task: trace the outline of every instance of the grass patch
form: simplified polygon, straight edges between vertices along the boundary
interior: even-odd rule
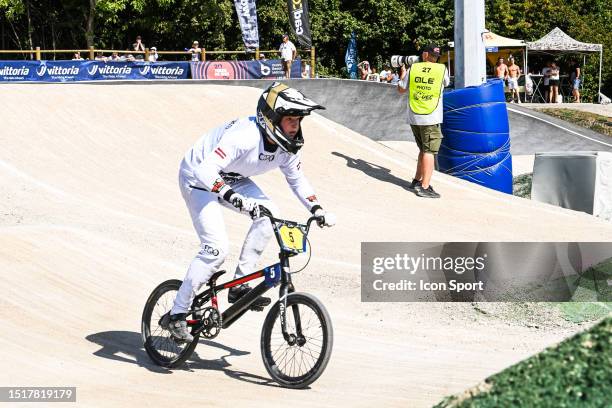
[[[524,198],[531,199],[531,193],[533,173],[528,173],[520,175],[513,178],[513,195]]]
[[[612,381],[612,317],[607,317],[595,326],[537,354],[488,378],[482,383],[459,395],[448,397],[435,406],[438,408],[499,407],[600,407],[609,406],[610,398],[610,385]]]
[[[591,130],[604,135],[612,137],[612,118],[588,112],[569,109],[550,109],[545,108],[536,110],[546,114],[566,121]]]

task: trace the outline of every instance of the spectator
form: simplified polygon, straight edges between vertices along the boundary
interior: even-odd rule
[[[145,47],[144,43],[143,43],[140,35],[139,34],[136,38],[136,42],[132,44],[132,51],[141,52],[145,53],[144,52],[146,47]],[[139,60],[144,60],[144,54],[136,54],[136,57],[132,57]]]
[[[83,60],[83,59],[80,54],[80,52],[75,52],[73,55],[72,61],[73,60]]]
[[[158,52],[157,54],[157,49],[154,45],[154,47],[151,47],[150,50],[149,56],[148,58],[149,62],[157,62],[159,57]]]
[[[108,58],[104,57],[103,52],[99,52],[101,51],[97,52],[95,59],[97,61],[102,61],[106,62]]]
[[[369,62],[367,60],[359,63],[358,64],[359,75],[361,80],[366,80],[368,75],[371,73]]]
[[[309,79],[311,71],[310,66],[308,63],[304,63],[301,75],[303,79]]]
[[[516,64],[513,56],[510,56],[509,61],[510,65],[508,68],[509,77],[508,80],[508,86],[510,90],[511,94],[511,103],[515,102],[514,101],[514,96],[516,95],[519,105],[521,102],[519,90],[518,80],[521,74],[520,67]]]
[[[260,53],[259,56],[259,60],[262,61],[267,61],[266,57],[264,53]]]
[[[113,61],[117,61],[121,60],[121,58],[118,54],[118,52],[113,52],[111,56],[110,55],[109,60]]]
[[[380,76],[377,72],[377,69],[374,67],[372,67],[371,72],[367,77],[368,82],[369,81],[378,82],[380,81]]]
[[[196,62],[200,61],[200,57],[202,50],[199,46],[199,42],[197,41],[193,41],[192,46],[192,47],[187,51],[191,53],[191,60],[192,62]]]
[[[448,71],[444,65],[437,63],[441,48],[431,45],[422,52],[421,62],[412,64],[408,70],[403,65],[401,69],[400,80],[397,91],[401,94],[408,92],[408,121],[411,127],[419,152],[416,173],[411,183],[411,187],[419,197],[432,198],[439,198],[440,194],[434,191],[430,183],[434,168],[435,156],[439,150],[442,138],[440,126],[443,120],[443,88],[449,85],[450,81]]]
[[[386,64],[383,68],[383,69],[380,74],[380,82],[389,83],[391,82],[392,76],[392,72],[389,66],[387,65]]]
[[[580,95],[580,91],[582,79],[581,67],[579,63],[575,61],[571,61],[571,71],[570,78],[572,89],[573,102],[577,103],[581,103]]]
[[[288,35],[284,33],[282,42],[279,48],[280,53],[284,71],[285,71],[285,77],[289,80],[291,73],[291,67],[292,63],[296,56],[297,51],[295,46],[289,39]]]
[[[392,78],[390,82],[393,85],[397,85],[399,82],[399,76],[397,70],[394,69],[392,72]]]
[[[542,69],[541,73],[543,76],[543,80],[544,84],[545,92],[544,98],[547,103],[551,101],[549,100],[550,92],[550,82],[551,62],[547,60],[546,66]]]
[[[559,93],[560,71],[559,67],[553,62],[550,69],[550,77],[549,81],[550,89],[550,98],[549,103],[557,103],[558,101]]]
[[[497,78],[506,81],[508,77],[508,68],[506,64],[504,62],[504,58],[500,57],[501,58],[498,58],[497,64],[495,68],[495,74]]]

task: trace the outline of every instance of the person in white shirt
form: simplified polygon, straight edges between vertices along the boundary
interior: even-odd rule
[[[295,46],[289,39],[288,35],[284,33],[283,37],[283,41],[280,46],[279,49],[283,66],[285,73],[285,77],[289,80],[291,73],[291,66],[294,59],[295,61],[297,51]]]
[[[149,62],[157,62],[159,56],[157,52],[157,48],[155,47],[151,47],[150,50],[149,56],[148,58]]]
[[[317,199],[314,190],[302,172],[300,150],[304,143],[301,125],[301,120],[315,109],[326,109],[304,96],[301,92],[275,81],[260,97],[257,108],[257,115],[231,121],[212,130],[203,136],[188,150],[181,163],[179,173],[179,185],[201,243],[200,250],[191,263],[173,304],[169,324],[170,331],[176,338],[187,341],[193,340],[185,320],[196,292],[220,268],[228,252],[229,242],[223,221],[222,206],[251,215],[253,222],[243,244],[235,274],[236,279],[254,272],[254,266],[274,233],[268,217],[257,217],[256,213],[260,204],[266,207],[278,218],[278,209],[251,178],[277,168],[283,173],[290,188],[305,207],[314,215],[322,218],[322,225],[331,226],[335,224],[335,215],[323,210]],[[229,289],[228,300],[232,304],[251,290],[246,283]],[[271,303],[269,298],[259,297],[255,306],[263,307]]]
[[[194,62],[198,62],[200,59],[200,55],[202,51],[202,50],[199,46],[199,42],[195,40],[192,44],[192,47],[187,51],[191,53],[191,61]]]

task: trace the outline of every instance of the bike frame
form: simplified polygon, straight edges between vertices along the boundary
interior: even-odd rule
[[[295,292],[289,271],[289,258],[296,254],[283,248],[278,223],[291,226],[298,226],[299,224],[289,221],[275,218],[266,210],[265,216],[269,217],[278,243],[280,248],[279,257],[280,262],[269,266],[258,271],[237,279],[232,280],[223,284],[216,285],[216,279],[224,273],[217,272],[208,283],[210,288],[196,296],[192,304],[193,309],[187,313],[193,313],[203,309],[204,304],[211,300],[212,306],[218,310],[217,294],[224,290],[265,276],[266,272],[272,270],[280,272],[279,304],[282,334],[286,341],[295,342],[296,338],[287,332],[286,318],[287,298],[289,294]],[[245,313],[256,300],[260,296],[279,284],[279,282],[271,285],[265,281],[260,283],[221,314],[222,329],[228,328]],[[297,339],[302,337],[302,331],[301,322],[297,305],[292,308],[296,327]],[[187,325],[195,328],[193,335],[199,334],[205,327],[199,319],[187,319]],[[305,226],[305,236],[307,236],[312,222],[319,219],[311,216]]]

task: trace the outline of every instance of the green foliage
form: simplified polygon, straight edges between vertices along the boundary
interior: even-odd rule
[[[462,395],[448,398],[435,406],[439,408],[446,407],[466,408],[471,407],[508,407],[512,406],[539,407],[600,407],[609,406],[609,387],[612,382],[612,317],[607,317],[596,326],[509,368],[485,380],[484,384],[467,391]]]

